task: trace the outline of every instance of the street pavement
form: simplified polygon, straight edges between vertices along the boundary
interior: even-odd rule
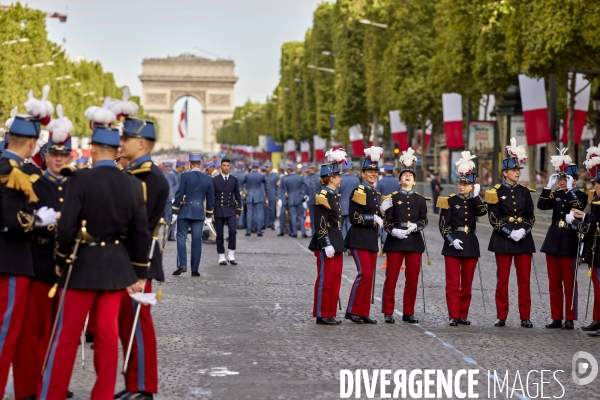
[[[178,278],[170,274],[176,265],[175,242],[168,242],[163,256],[167,279],[163,286],[164,298],[153,309],[159,348],[160,399],[319,399],[340,397],[340,370],[375,369],[405,370],[422,369],[454,370],[479,369],[477,392],[480,398],[489,398],[487,371],[497,371],[513,387],[518,374],[529,392],[497,393],[495,398],[539,398],[539,373],[531,375],[528,385],[526,379],[529,370],[563,370],[556,375],[564,389],[546,372],[544,396],[565,399],[596,399],[600,390],[600,376],[587,386],[577,386],[571,378],[572,358],[577,351],[585,351],[600,359],[600,339],[592,339],[580,330],[568,331],[543,329],[549,318],[548,280],[544,255],[537,252],[534,257],[541,290],[541,300],[533,270],[531,280],[533,330],[519,327],[516,276],[513,268],[510,281],[510,310],[506,328],[495,328],[495,266],[493,254],[486,251],[491,231],[484,218],[477,230],[482,252],[480,262],[487,313],[484,313],[479,276],[476,270],[470,314],[471,326],[448,327],[445,297],[445,276],[437,216],[430,214],[429,226],[424,229],[432,265],[426,265],[426,255],[423,259],[426,308],[423,313],[422,291],[419,287],[415,316],[421,321],[416,327],[400,321],[404,275],[400,276],[396,294],[397,324],[385,324],[380,309],[380,299],[385,273],[380,267],[385,258],[378,258],[375,292],[376,299],[370,315],[379,321],[378,325],[355,325],[347,320],[335,327],[316,325],[312,315],[313,290],[316,273],[315,257],[307,248],[309,239],[276,236],[277,231],[266,230],[264,237],[245,237],[242,230],[238,231],[237,266],[218,266],[215,245],[204,245],[199,278],[190,278],[190,272]],[[86,369],[82,369],[79,356],[71,383],[78,399],[88,399],[94,377],[91,350],[86,346]],[[356,270],[352,257],[345,256],[340,300],[345,309]],[[578,329],[583,324],[588,288],[587,268],[581,266],[578,275],[580,285]],[[540,227],[533,231],[537,250],[541,246],[546,229]],[[124,388],[120,376],[116,390]],[[343,310],[337,316],[343,319]]]

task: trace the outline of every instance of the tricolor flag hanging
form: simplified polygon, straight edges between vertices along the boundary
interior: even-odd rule
[[[300,144],[301,156],[301,161],[302,163],[306,163],[310,161],[310,142],[306,141],[302,141]]]
[[[178,126],[178,130],[181,138],[185,138],[187,134],[187,126],[188,102],[187,97],[186,99],[181,112],[180,119]]]
[[[315,154],[315,162],[320,163],[324,162],[325,158],[324,156],[325,152],[326,143],[326,139],[321,138],[317,135],[314,135],[313,139]]]
[[[354,156],[360,156],[364,154],[364,148],[363,135],[361,131],[361,126],[357,124],[349,128],[349,136],[352,146]]]
[[[590,99],[591,87],[590,83],[584,76],[584,74],[578,73],[576,74],[575,91],[576,95],[575,98],[574,125],[575,145],[580,145],[582,133],[586,122]],[[567,107],[567,109],[563,127],[563,132],[560,141],[566,144],[568,143],[568,132],[569,110]],[[568,88],[571,85],[572,73],[569,73],[569,79]],[[568,93],[567,100],[567,104],[568,106],[570,97]]]
[[[527,145],[531,146],[537,144],[546,143],[551,140],[548,115],[544,78],[538,79],[530,78],[523,74],[519,74],[519,83],[525,129],[527,141]]]
[[[430,142],[432,133],[432,122],[429,120],[428,119],[426,123],[425,134],[425,152],[427,152],[427,150],[429,147]]]
[[[82,138],[81,139],[81,156],[84,157],[90,157],[90,138],[88,137],[84,137]]]
[[[390,110],[389,113],[391,134],[393,142],[398,144],[400,151],[404,151],[408,149],[408,139],[407,128],[405,124],[401,122],[399,110]]]
[[[462,95],[455,93],[445,93],[442,95],[444,128],[446,139],[446,147],[449,149],[460,148],[464,148],[463,129],[462,104]]]
[[[288,159],[294,162],[296,162],[296,147],[295,140],[293,139],[288,139],[286,142],[285,150],[287,154]]]

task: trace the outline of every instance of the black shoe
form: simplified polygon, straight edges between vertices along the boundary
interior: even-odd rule
[[[291,237],[296,238],[297,236],[297,234],[290,234]]]
[[[309,236],[305,234],[303,234],[302,237],[305,238],[309,238]]]
[[[21,399],[19,400],[36,400],[37,395],[36,394],[32,394],[34,395],[31,395]]]
[[[371,318],[368,316],[363,316],[362,318],[364,323],[369,324],[377,324],[377,320],[375,320]]]
[[[275,227],[271,227],[271,230],[274,231],[275,229]]]
[[[549,323],[545,325],[545,328],[548,329],[556,329],[561,328],[562,324],[562,320],[554,320],[553,318],[552,322]]]
[[[495,327],[504,327],[505,325],[505,320],[503,319],[498,319],[494,324]]]
[[[286,235],[283,233],[278,233],[280,234],[276,235],[280,237]]]
[[[352,314],[351,314],[347,312],[345,315],[345,318],[350,320],[355,323],[359,324],[363,324],[364,322],[362,317]]]
[[[229,263],[232,265],[237,265],[237,262],[234,258],[233,260],[229,260]]]
[[[74,393],[73,390],[69,389],[68,388],[66,397],[68,398],[72,398],[74,397]]]
[[[532,323],[529,319],[524,319],[526,320],[521,320],[521,327],[528,328],[533,328],[533,324]]]
[[[471,323],[470,321],[465,318],[461,318],[457,319],[458,324],[463,325],[470,325]]]
[[[245,236],[251,236],[251,233],[246,233]]]
[[[94,341],[94,335],[93,333],[91,334],[87,334],[85,335],[85,339],[86,343],[93,343]]]
[[[565,320],[564,324],[562,325],[561,329],[566,330],[573,330],[574,328],[574,324],[573,320]]]
[[[331,325],[337,325],[341,324],[341,321],[339,321],[333,318],[316,318],[316,324]]]
[[[581,327],[581,330],[586,331],[596,331],[600,330],[600,321],[593,321],[593,322],[585,326]]]
[[[174,275],[181,275],[183,273],[187,272],[187,267],[179,267],[171,274]]]
[[[592,337],[600,337],[600,330],[599,330],[597,331],[596,331],[588,333],[589,336]]]
[[[413,315],[403,315],[402,317],[402,321],[405,322],[412,323],[410,324],[415,324],[419,322],[417,319],[415,319]]]
[[[262,237],[264,235],[262,233],[258,233],[257,235],[258,237]]]
[[[227,261],[223,260],[219,262],[219,265],[227,265]]]
[[[153,400],[153,395],[152,393],[142,392],[131,392],[120,398],[120,400]]]
[[[458,322],[456,318],[451,318],[449,321],[449,326],[458,326]]]
[[[168,240],[169,241],[176,241],[176,238],[169,237]]]
[[[118,399],[127,394],[128,393],[129,393],[127,389],[125,389],[119,392],[114,395],[114,399]]]
[[[395,323],[395,319],[394,319],[393,315],[389,314],[385,314],[384,319],[386,324],[387,323]]]
[[[192,272],[191,275],[193,277],[200,277],[200,273],[198,272]]]

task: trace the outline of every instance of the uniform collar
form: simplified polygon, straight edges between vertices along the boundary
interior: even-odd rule
[[[375,190],[374,186],[369,184],[365,181],[363,181],[362,185],[374,191],[375,191]]]
[[[327,190],[328,193],[334,194],[336,193],[335,190],[332,189],[327,186],[324,186],[324,189]]]
[[[385,175],[384,178],[396,178],[392,175]]]
[[[399,193],[407,195],[410,195],[414,193],[414,191],[412,190],[408,190],[400,189]]]
[[[224,180],[232,175],[231,174],[231,173],[227,175],[225,175],[222,173],[219,174],[223,177]]]
[[[106,166],[107,167],[112,167],[117,168],[117,167],[116,163],[112,160],[107,159],[103,159],[93,163],[93,168]]]
[[[54,176],[47,170],[46,170],[43,175],[44,177],[45,178],[51,182],[56,184],[57,185],[61,185],[65,183],[67,179],[67,177],[61,177],[59,178]]]
[[[199,168],[195,168],[191,169],[191,171],[194,171],[201,172]]]
[[[151,161],[151,156],[150,154],[146,154],[134,160],[127,166],[126,170],[131,170],[139,168],[142,164],[148,161]],[[169,170],[169,172],[171,171],[173,170]]]
[[[516,187],[519,184],[517,183],[516,183],[513,185],[508,184],[506,181],[503,181],[502,184],[504,186],[512,189]]]
[[[15,153],[10,150],[5,150],[2,154],[2,158],[6,158],[7,159],[16,161],[19,165],[21,168],[24,164],[23,159],[22,159]]]
[[[466,200],[470,199],[471,197],[470,195],[466,196],[463,195],[459,193],[456,194],[456,195],[459,199]]]

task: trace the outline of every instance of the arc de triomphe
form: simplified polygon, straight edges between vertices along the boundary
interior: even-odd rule
[[[237,79],[234,75],[234,62],[230,60],[212,60],[191,55],[175,56],[162,59],[144,59],[142,64],[143,70],[139,78],[142,82],[142,103],[147,114],[156,118],[158,123],[159,137],[156,149],[168,149],[173,148],[173,110],[175,102],[181,97],[188,96],[196,98],[202,106],[203,119],[203,138],[201,152],[216,152],[220,150],[216,140],[216,131],[221,126],[224,119],[231,118],[234,110],[233,89]]]

